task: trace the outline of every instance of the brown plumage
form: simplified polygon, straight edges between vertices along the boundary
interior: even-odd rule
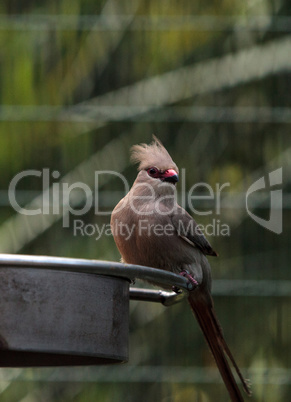
[[[132,146],[132,160],[139,164],[139,173],[130,191],[117,205],[112,213],[111,224],[115,241],[124,262],[163,269],[178,273],[187,270],[199,284],[193,291],[189,292],[188,300],[213,355],[230,396],[233,402],[242,402],[243,398],[232,373],[228,360],[232,363],[242,383],[244,389],[249,396],[250,391],[224,339],[222,331],[213,309],[213,301],[211,295],[211,270],[206,255],[216,256],[217,254],[197,226],[193,218],[182,208],[176,203],[176,190],[175,185],[178,180],[178,168],[166,150],[155,136],[153,143],[149,145],[144,144]]]

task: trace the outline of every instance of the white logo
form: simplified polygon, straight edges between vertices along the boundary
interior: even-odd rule
[[[248,213],[253,220],[265,228],[273,232],[278,234],[282,233],[282,189],[270,190],[270,216],[268,221],[262,218],[257,216],[251,212],[248,206],[248,199],[249,195],[259,190],[267,188],[266,187],[265,177],[262,177],[259,179],[250,186],[246,194],[246,208]],[[269,173],[269,180],[270,188],[276,185],[282,184],[282,167]]]

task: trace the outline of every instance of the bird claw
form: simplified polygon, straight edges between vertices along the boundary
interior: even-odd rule
[[[195,278],[186,270],[184,270],[180,272],[179,275],[186,277],[192,286],[192,289],[188,289],[190,290],[194,290],[198,285],[199,287],[199,284]]]

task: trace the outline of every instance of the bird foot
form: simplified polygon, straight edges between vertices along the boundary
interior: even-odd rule
[[[192,275],[186,270],[184,270],[180,272],[179,275],[186,277],[190,283],[191,287],[187,289],[189,290],[194,290],[199,284],[196,279],[194,279]],[[180,288],[176,286],[172,286],[172,291],[178,294],[182,292]]]
[[[186,277],[191,284],[192,285],[192,289],[190,290],[194,290],[198,285],[199,287],[199,284],[195,278],[186,270],[184,270],[180,272],[179,275]]]

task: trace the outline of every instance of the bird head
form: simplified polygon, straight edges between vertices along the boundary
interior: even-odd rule
[[[155,187],[163,183],[175,186],[179,179],[178,175],[179,171],[177,165],[173,161],[170,155],[157,137],[153,136],[153,141],[150,145],[144,144],[134,145],[131,150],[131,158],[134,163],[139,163],[138,169],[140,172],[139,176],[148,183]]]

